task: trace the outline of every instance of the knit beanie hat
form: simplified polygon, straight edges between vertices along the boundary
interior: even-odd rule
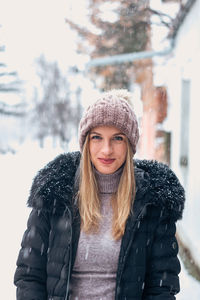
[[[86,136],[91,129],[95,127],[102,126],[113,126],[117,128],[126,135],[130,142],[134,155],[136,151],[136,147],[139,137],[138,123],[137,122],[136,116],[130,104],[131,97],[131,93],[124,89],[118,90],[112,90],[108,92],[103,93],[101,97],[92,105],[88,107],[80,122],[79,129],[79,140],[80,150],[82,151]]]

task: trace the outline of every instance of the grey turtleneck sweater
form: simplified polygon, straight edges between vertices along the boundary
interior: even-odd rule
[[[111,197],[117,190],[121,174],[122,174],[122,168],[121,168],[112,174],[102,174],[95,170],[95,174],[99,189],[99,195],[101,202],[101,210],[102,218],[98,233],[92,234],[87,234],[81,231],[79,241],[75,262],[72,273],[70,284],[70,292],[71,290],[70,300],[112,300],[115,296],[115,292],[116,276],[121,240],[115,241],[112,237],[111,231],[112,227],[112,214]]]

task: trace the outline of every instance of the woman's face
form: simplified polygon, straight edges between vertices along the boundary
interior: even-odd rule
[[[112,174],[121,167],[124,162],[126,158],[127,150],[127,146],[126,137],[120,130],[115,127],[111,126],[100,126],[92,129],[89,135],[89,148],[91,160],[96,169],[100,172],[104,174]]]

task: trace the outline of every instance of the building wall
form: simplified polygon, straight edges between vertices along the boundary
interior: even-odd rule
[[[161,67],[162,72],[156,72],[157,82],[160,80],[167,87],[169,104],[168,109],[168,117],[165,125],[167,129],[171,131],[171,167],[179,177],[186,190],[186,195],[187,199],[183,219],[179,224],[179,229],[183,238],[185,239],[186,243],[190,243],[196,258],[200,266],[200,220],[199,216],[200,208],[200,174],[199,176],[200,163],[200,77],[199,73],[200,69],[200,0],[197,0],[186,17],[178,32],[175,42],[175,47],[171,56],[166,63],[166,65]],[[185,158],[184,153],[188,153]]]

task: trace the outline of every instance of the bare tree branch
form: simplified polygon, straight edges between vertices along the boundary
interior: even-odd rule
[[[10,106],[1,101],[0,102],[0,114],[4,115],[9,116],[21,117],[25,115],[25,112],[22,106],[23,105],[16,105]]]

